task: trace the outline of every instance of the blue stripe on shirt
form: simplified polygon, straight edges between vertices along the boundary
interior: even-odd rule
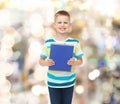
[[[82,53],[78,55],[74,55],[75,58],[80,58],[85,54]]]
[[[76,80],[75,78],[73,81],[64,83],[53,83],[48,81],[47,84],[48,82],[48,86],[69,86],[74,84]]]
[[[56,80],[70,80],[71,78],[75,78],[76,76],[76,74],[74,72],[72,75],[68,75],[67,77],[67,75],[65,76],[61,75],[63,76],[56,76],[48,72],[47,75],[49,78]]]

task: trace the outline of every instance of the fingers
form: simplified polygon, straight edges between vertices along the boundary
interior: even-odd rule
[[[52,66],[56,64],[55,63],[52,59],[47,59],[47,62],[48,66]]]
[[[74,59],[76,58],[71,58],[70,61],[69,59],[67,64],[70,65],[74,65],[76,60]]]

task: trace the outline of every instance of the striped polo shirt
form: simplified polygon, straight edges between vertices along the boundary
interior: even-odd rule
[[[47,75],[47,83],[49,87],[56,88],[64,88],[69,87],[74,85],[76,81],[76,75],[75,70],[72,66],[72,68],[70,72],[64,71],[48,70]],[[66,39],[64,42],[63,40],[62,44],[67,44],[72,45],[74,46],[73,57],[77,58],[81,58],[83,55],[83,53],[80,47],[80,44],[78,40],[71,38]],[[61,43],[61,42],[57,41],[53,38],[48,39],[46,40],[42,51],[40,55],[40,57],[44,58],[46,58],[44,59],[49,58],[50,54],[50,48],[52,43]]]

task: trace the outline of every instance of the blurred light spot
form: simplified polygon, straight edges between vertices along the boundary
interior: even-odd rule
[[[93,52],[92,48],[86,46],[86,47],[83,48],[84,54],[85,52],[87,57],[88,57],[92,55],[93,53]]]
[[[2,45],[7,48],[11,48],[14,44],[15,42],[12,36],[7,35],[3,37],[2,41]]]
[[[76,93],[78,94],[82,94],[84,91],[84,87],[81,85],[77,85],[75,89]]]
[[[32,54],[36,55],[37,54],[38,56],[41,51],[41,46],[39,42],[35,41],[33,42],[31,42],[30,45],[29,50],[29,54],[34,55]]]
[[[44,31],[43,24],[43,20],[40,14],[36,13],[34,13],[30,18],[29,23],[30,21],[30,30],[33,35],[38,36],[43,35]]]
[[[0,11],[0,26],[7,26],[11,25],[11,15],[9,11],[10,10],[4,10],[4,9]]]
[[[5,83],[6,80],[6,77],[5,74],[2,71],[0,72],[0,87],[3,83]],[[2,70],[1,67],[0,68]],[[1,64],[1,63],[0,63]],[[0,66],[1,66],[1,65]]]
[[[101,72],[97,69],[94,70],[88,74],[88,78],[91,80],[95,80],[98,76],[99,78],[100,73]]]
[[[6,47],[2,47],[0,53],[1,60],[8,60],[10,57],[11,59],[11,57],[13,54],[13,50],[11,48],[7,49],[3,49]]]
[[[4,2],[6,0],[0,0],[0,2]]]
[[[108,64],[109,70],[115,70],[117,66],[118,65],[114,62],[111,62]]]
[[[109,36],[106,38],[106,48],[109,49],[113,49],[113,48],[115,41],[113,37]]]
[[[46,68],[41,66],[36,66],[35,69],[34,75],[33,73],[35,79],[39,81],[45,81],[46,79],[46,73],[48,69],[47,70],[47,66]]]
[[[114,15],[115,11],[117,8],[118,6],[119,8],[119,6],[116,0],[94,0],[93,4],[94,6],[93,5],[94,9],[94,10],[99,11],[101,14],[110,16]],[[104,6],[103,4],[104,1]]]
[[[89,10],[91,5],[91,1],[90,0],[86,1],[85,3],[81,4],[80,8],[79,6],[80,10]]]
[[[5,79],[4,84],[3,82],[1,87],[0,85],[0,92],[4,92],[3,93],[7,92],[8,93],[11,87],[11,85],[10,81],[6,80]],[[8,97],[8,94],[7,95]]]
[[[4,98],[0,98],[0,104],[11,104],[10,101],[10,99],[6,98],[2,99]]]
[[[37,96],[39,96],[41,94],[46,94],[47,92],[47,90],[45,86],[38,85],[34,85],[32,88],[32,93]]]
[[[14,70],[12,65],[8,63],[1,62],[0,64],[0,68],[2,72],[5,76],[8,76],[12,74]]]

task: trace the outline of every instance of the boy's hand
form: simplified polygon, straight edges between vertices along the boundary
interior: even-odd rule
[[[68,60],[67,64],[70,65],[74,66],[82,64],[82,58],[77,58],[79,59],[74,58],[70,58],[70,60]]]
[[[48,59],[40,58],[39,63],[41,64],[39,65],[46,66],[51,66],[55,64],[55,63],[52,59]]]
[[[76,63],[76,59],[74,58],[70,58],[70,61],[69,59],[67,64],[69,65],[73,65],[72,66],[76,65],[75,61]]]
[[[51,59],[46,59],[45,62],[45,66],[52,66],[56,63]]]

